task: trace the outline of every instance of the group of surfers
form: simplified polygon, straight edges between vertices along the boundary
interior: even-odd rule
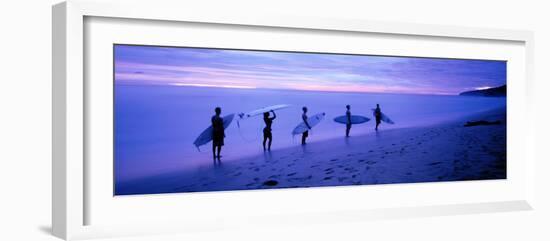
[[[221,149],[224,144],[225,133],[223,119],[221,116],[221,107],[215,107],[215,115],[211,117],[212,129],[212,149],[214,161],[218,161],[221,162]],[[270,151],[273,137],[271,128],[276,116],[275,112],[273,110],[263,113],[263,118],[265,125],[263,129],[263,147],[264,151]],[[308,130],[302,133],[301,142],[302,145],[306,145],[306,140],[309,134],[309,130],[313,127],[309,124],[307,115],[308,109],[305,105],[302,109],[303,112],[301,117]],[[352,126],[350,105],[346,105],[346,115],[347,119],[345,136],[348,137]],[[378,131],[378,126],[380,125],[382,117],[382,112],[378,103],[374,111],[374,115],[376,123],[375,130]]]

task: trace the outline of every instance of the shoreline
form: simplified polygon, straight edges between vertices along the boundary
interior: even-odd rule
[[[424,126],[397,128],[355,136],[347,138],[338,138],[309,143],[304,146],[289,147],[237,160],[224,162],[220,166],[204,165],[191,170],[168,173],[116,184],[115,195],[121,195],[238,190],[247,190],[277,188],[312,187],[333,186],[448,181],[506,179],[506,111],[504,107],[492,110],[476,113],[455,120]],[[502,120],[502,125],[467,127],[462,126],[465,121]]]

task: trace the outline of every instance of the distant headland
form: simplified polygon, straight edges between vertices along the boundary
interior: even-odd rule
[[[505,97],[506,95],[506,85],[503,85],[503,86],[479,90],[468,91],[460,93],[459,95],[464,96],[474,96],[493,97]]]

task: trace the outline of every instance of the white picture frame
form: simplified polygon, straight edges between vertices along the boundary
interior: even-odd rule
[[[529,95],[532,91],[533,59],[533,34],[528,31],[488,29],[464,27],[364,21],[345,19],[328,19],[270,15],[214,15],[194,9],[188,3],[171,1],[163,2],[137,2],[113,1],[105,2],[73,0],[53,6],[53,123],[52,218],[53,234],[64,239],[74,239],[155,233],[188,232],[220,227],[231,227],[220,221],[187,222],[178,219],[178,225],[162,225],[173,221],[172,217],[154,220],[158,225],[137,222],[124,225],[90,223],[89,216],[101,208],[89,209],[91,190],[88,172],[90,163],[85,160],[91,154],[87,137],[90,118],[90,103],[85,90],[91,87],[85,82],[87,65],[85,43],[86,19],[97,18],[108,18],[145,21],[155,21],[159,24],[166,23],[193,23],[223,25],[225,29],[247,26],[259,29],[314,31],[318,33],[362,33],[389,35],[397,37],[420,37],[432,39],[463,41],[502,42],[521,46],[521,68],[514,76],[521,77],[508,79],[512,97],[508,100],[516,121],[509,121],[509,132],[522,139],[507,142],[515,151],[508,157],[522,163],[511,167],[521,169],[521,180],[514,183],[514,192],[494,199],[480,198],[474,195],[467,200],[448,200],[439,204],[414,202],[410,205],[400,204],[364,209],[351,205],[349,209],[344,209],[315,205],[305,212],[290,212],[277,215],[278,209],[268,210],[259,217],[248,214],[238,214],[239,209],[248,208],[238,204],[241,199],[261,198],[257,200],[273,199],[280,195],[291,196],[301,200],[329,195],[348,195],[353,192],[364,192],[364,189],[338,189],[324,188],[302,193],[290,190],[254,192],[226,192],[193,196],[197,199],[214,198],[226,198],[235,202],[236,211],[224,217],[234,225],[269,225],[274,223],[284,225],[299,222],[319,223],[320,217],[331,215],[333,222],[348,220],[362,220],[407,217],[414,217],[532,209],[533,203],[535,163],[533,151],[534,143],[534,130],[530,128],[520,134],[516,131],[518,121],[529,122],[532,113]],[[157,204],[147,204],[147,197],[140,197],[140,201],[132,201],[123,204],[127,209],[119,213],[112,213],[113,218],[141,207],[149,210],[143,212],[144,216],[159,210]],[[155,197],[156,202],[173,205],[191,196],[179,195]],[[448,184],[419,186],[430,199],[429,193],[444,190]],[[388,189],[400,189],[384,185],[376,188],[378,192]],[[477,182],[470,182],[467,187],[481,185]],[[503,186],[502,194],[506,194],[507,187]],[[190,206],[201,211],[202,206]],[[106,208],[104,214],[114,210]]]

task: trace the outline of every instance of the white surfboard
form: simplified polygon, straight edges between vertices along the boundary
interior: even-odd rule
[[[212,134],[213,130],[212,125],[211,125],[203,131],[196,139],[193,144],[198,148],[201,146],[206,144],[213,140],[213,136]],[[225,130],[231,123],[234,117],[234,114],[230,114],[223,117],[223,124]]]
[[[381,113],[381,121],[385,122],[389,124],[395,124],[391,119],[382,112]],[[373,117],[377,118],[375,116],[375,110],[377,109],[372,109],[373,113]]]
[[[283,104],[279,104],[279,105],[268,106],[245,113],[240,113],[239,116],[241,119],[246,118],[248,118],[262,114],[269,111],[273,110],[273,111],[286,108],[290,106],[290,105]]]
[[[370,119],[364,116],[356,115],[351,115],[350,118],[351,124],[360,124],[368,122]],[[335,118],[334,119],[335,122],[343,124],[348,124],[348,117],[345,115],[341,116],[339,116]]]
[[[321,113],[308,117],[307,121],[311,128],[312,128],[318,124],[324,119],[325,115],[325,113]],[[292,132],[292,135],[302,134],[303,133],[309,130],[309,129],[306,124],[302,121],[299,125],[296,126]]]

